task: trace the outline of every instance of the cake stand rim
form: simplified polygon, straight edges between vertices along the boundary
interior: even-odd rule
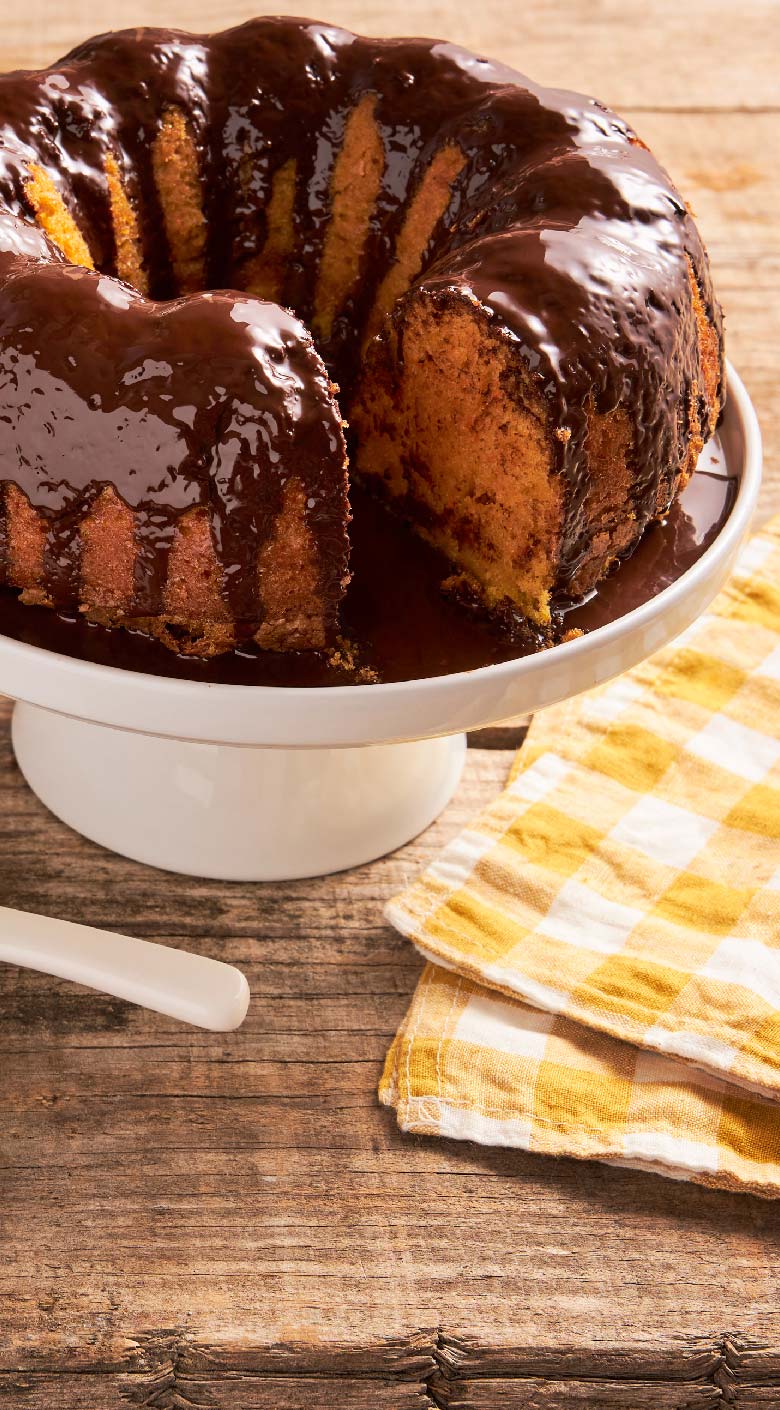
[[[587,634],[539,653],[453,674],[368,685],[293,687],[210,683],[150,675],[73,658],[0,635],[0,690],[10,697],[97,724],[172,738],[255,747],[304,748],[350,747],[457,733],[535,710],[612,678],[671,640],[695,620],[722,585],[751,523],[761,479],[762,445],[758,419],[747,389],[728,360],[726,415],[735,415],[742,462],[734,505],[720,532],[699,559],[655,597]]]

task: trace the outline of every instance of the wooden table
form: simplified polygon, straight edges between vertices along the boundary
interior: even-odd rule
[[[457,799],[428,834],[389,859],[336,878],[276,886],[225,885],[165,876],[102,852],[54,821],[23,786],[9,750],[7,705],[0,721],[0,901],[121,930],[231,959],[246,969],[255,997],[247,1023],[237,1036],[211,1037],[54,981],[5,968],[0,975],[0,1405],[17,1407],[213,1406],[361,1410],[377,1407],[608,1407],[612,1410],[780,1405],[779,1206],[610,1168],[401,1136],[374,1096],[380,1065],[420,969],[412,949],[382,922],[382,905],[500,786],[511,759],[508,735],[478,737]],[[550,81],[591,90],[621,110],[668,165],[699,215],[728,317],[729,350],[756,401],[766,437],[767,470],[762,513],[780,509],[780,414],[776,392],[780,351],[780,176],[777,69],[780,12],[774,0],[663,0],[650,6],[629,0],[393,4],[345,2],[318,5],[319,15],[375,33],[443,33]],[[92,31],[157,20],[205,30],[247,18],[255,5],[202,0],[25,1],[0,18],[0,68],[47,62]]]

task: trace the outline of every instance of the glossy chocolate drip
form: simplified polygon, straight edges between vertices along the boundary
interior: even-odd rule
[[[445,298],[473,296],[521,351],[550,409],[556,468],[567,485],[558,592],[564,595],[587,548],[588,414],[623,408],[632,422],[633,512],[640,530],[670,503],[678,483],[702,386],[689,269],[719,336],[720,322],[699,234],[667,176],[621,120],[589,98],[536,86],[512,71],[445,44],[419,40],[367,40],[325,25],[265,18],[209,38],[144,28],[90,40],[49,71],[0,78],[0,203],[15,219],[0,218],[0,477],[16,482],[49,523],[45,573],[51,598],[60,603],[77,600],[79,521],[103,485],[112,484],[136,515],[135,613],[161,612],[167,558],[177,521],[190,508],[206,505],[231,613],[242,624],[258,623],[256,552],[270,532],[286,475],[297,474],[306,488],[308,519],[333,582],[344,575],[345,513],[327,469],[341,453],[341,430],[328,402],[323,371],[299,322],[276,306],[224,291],[154,305],[115,281],[116,252],[105,173],[106,158],[115,158],[139,220],[151,296],[168,301],[177,292],[150,152],[166,113],[183,112],[197,149],[206,218],[206,281],[211,288],[241,287],[243,267],[263,249],[272,177],[290,160],[297,166],[294,242],[281,299],[309,321],[331,205],[331,179],[348,115],[363,94],[372,93],[386,161],[356,286],[338,314],[323,355],[347,402],[357,374],[361,335],[412,197],[437,150],[454,143],[466,156],[446,210],[431,239],[417,285]],[[51,173],[88,242],[99,275],[71,268],[29,226],[25,182],[36,163]]]
[[[327,526],[342,506],[330,504],[326,469],[338,453],[340,426],[323,399],[325,378],[306,332],[292,315],[277,307],[228,293],[209,293],[155,306],[115,281],[71,266],[24,264],[6,284],[0,304],[0,385],[13,389],[12,415],[0,416],[0,463],[51,523],[47,552],[47,587],[54,603],[74,601],[74,530],[101,485],[112,484],[138,517],[135,603],[140,616],[161,611],[166,561],[177,517],[199,506],[207,508],[234,620],[250,626],[259,619],[257,553],[277,513],[284,482],[295,474],[306,484],[312,518],[317,510]],[[52,425],[57,427],[56,456],[50,450]]]

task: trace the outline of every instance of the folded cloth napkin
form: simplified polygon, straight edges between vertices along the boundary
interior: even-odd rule
[[[614,1160],[708,1183],[780,1196],[780,516],[750,541],[729,584],[709,612],[679,639],[616,682],[536,715],[505,791],[386,912],[430,962],[387,1060],[379,1097],[396,1108],[402,1128],[554,1153]]]

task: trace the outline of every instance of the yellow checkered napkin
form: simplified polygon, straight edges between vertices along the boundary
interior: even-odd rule
[[[711,1185],[780,1198],[780,1107],[693,1067],[590,1030],[577,1023],[504,997],[431,963],[427,965],[406,1018],[389,1052],[380,1089],[381,1101],[396,1108],[399,1123],[404,1131],[472,1140],[483,1144],[516,1147],[539,1153],[599,1159]]]
[[[431,962],[388,1060],[380,1094],[406,1127],[547,1151],[622,1160],[720,1184],[780,1195],[780,1018],[780,517],[750,541],[734,577],[708,614],[676,642],[616,682],[537,716],[505,791],[386,912]]]

